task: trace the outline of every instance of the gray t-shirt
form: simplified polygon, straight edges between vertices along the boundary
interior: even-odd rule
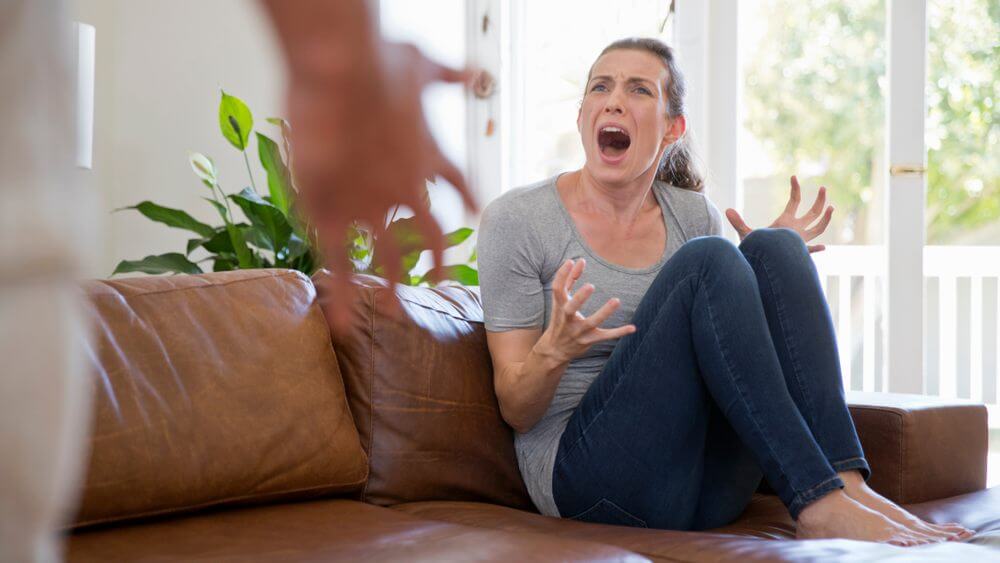
[[[591,250],[576,228],[556,189],[556,176],[543,181],[508,191],[489,204],[482,214],[477,245],[479,274],[486,330],[492,331],[547,327],[551,311],[551,283],[557,269],[567,259],[586,258],[587,266],[575,288],[591,282],[596,290],[580,310],[583,315],[590,315],[611,297],[620,298],[621,306],[602,326],[606,328],[620,326],[630,321],[638,304],[662,266],[684,242],[694,237],[722,234],[722,216],[715,204],[701,193],[654,182],[653,191],[660,206],[667,234],[665,253],[655,265],[639,269],[627,268],[605,261]],[[616,340],[597,343],[583,355],[572,360],[558,384],[552,402],[540,421],[526,433],[515,435],[515,445],[520,471],[533,502],[543,515],[560,516],[552,495],[552,475],[559,441],[571,415],[611,354]]]

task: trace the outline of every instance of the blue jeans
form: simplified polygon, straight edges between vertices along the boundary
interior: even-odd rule
[[[633,319],[638,331],[620,339],[604,368],[583,397],[560,440],[553,477],[553,495],[561,516],[591,522],[683,530],[709,529],[729,524],[743,512],[764,476],[795,519],[807,504],[844,485],[836,472],[858,469],[867,481],[870,472],[845,401],[833,324],[814,263],[801,237],[791,228],[760,228],[747,235],[738,247],[721,236],[700,236],[687,241],[664,265],[638,306]]]

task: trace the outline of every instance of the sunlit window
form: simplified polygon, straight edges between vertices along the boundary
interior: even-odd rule
[[[885,0],[847,0],[802,2],[798,0],[741,0],[739,31],[742,89],[742,125],[740,133],[740,160],[746,216],[750,225],[767,225],[780,214],[789,197],[789,177],[796,173],[803,186],[803,202],[812,203],[821,184],[827,186],[828,201],[837,208],[827,231],[813,242],[829,244],[877,244],[882,243],[884,146],[886,59]]]
[[[1000,98],[1000,3],[988,0],[930,0],[928,4],[927,93],[928,110],[925,137],[928,150],[928,165],[926,215],[926,244],[1000,245],[1000,122],[997,106]]]

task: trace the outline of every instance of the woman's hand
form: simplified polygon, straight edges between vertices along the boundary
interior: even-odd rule
[[[791,176],[791,195],[784,211],[769,227],[775,228],[784,227],[795,230],[807,242],[815,238],[824,232],[830,221],[834,209],[832,205],[824,209],[826,198],[826,188],[821,186],[816,200],[807,213],[801,218],[794,217],[800,202],[800,187],[796,176]],[[735,209],[730,208],[725,211],[727,217],[739,235],[741,241],[753,230],[743,220]],[[824,250],[826,245],[806,245],[810,253]],[[808,229],[807,226],[822,215],[821,221],[814,227]]]
[[[593,293],[595,288],[592,284],[587,283],[571,296],[570,291],[582,273],[585,267],[585,259],[576,260],[567,260],[558,270],[552,283],[552,310],[549,325],[536,344],[536,352],[551,358],[560,364],[566,363],[585,352],[592,345],[600,341],[618,338],[635,332],[636,328],[633,323],[610,329],[599,328],[621,304],[617,298],[610,299],[589,317],[584,317],[579,311],[582,306]]]

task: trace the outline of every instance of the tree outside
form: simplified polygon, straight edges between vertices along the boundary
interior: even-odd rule
[[[788,176],[797,172],[806,187],[803,200],[820,185],[828,185],[828,201],[838,209],[822,242],[834,244],[881,244],[884,135],[887,49],[886,38],[886,9],[884,0],[819,0],[807,3],[790,0],[762,0],[741,6],[760,27],[740,30],[756,36],[752,50],[743,53],[744,125],[771,164],[766,178],[748,179],[748,200],[752,181],[771,209],[758,222],[777,216],[788,197]],[[1000,121],[995,107],[1000,100],[1000,0],[928,1],[929,26],[926,141],[928,149],[927,205],[926,220],[927,244],[1000,244]]]

